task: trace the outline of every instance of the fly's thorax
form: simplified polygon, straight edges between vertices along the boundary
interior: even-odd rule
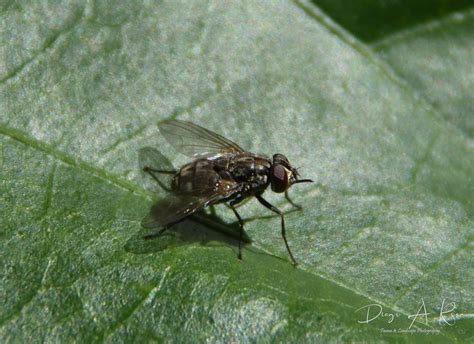
[[[242,153],[244,154],[237,155],[233,157],[230,163],[229,169],[234,179],[239,182],[250,183],[254,187],[266,186],[268,182],[268,177],[271,167],[271,162],[267,158],[250,153]]]

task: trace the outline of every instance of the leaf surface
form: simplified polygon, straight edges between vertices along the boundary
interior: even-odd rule
[[[2,62],[0,66],[1,230],[0,341],[130,341],[134,340],[263,341],[430,341],[468,341],[472,336],[472,263],[474,199],[474,149],[470,138],[451,123],[378,55],[324,20],[326,15],[300,2],[201,2],[123,3],[65,1],[60,4],[34,2],[4,5],[0,33]],[[278,195],[264,194],[269,201],[287,211],[287,237],[300,267],[291,267],[280,233],[279,220],[253,200],[238,208],[252,242],[243,252],[244,260],[239,262],[232,232],[234,216],[225,206],[217,207],[219,220],[209,215],[178,227],[186,241],[172,235],[152,241],[141,241],[140,222],[154,200],[166,196],[139,172],[137,157],[140,147],[155,146],[177,166],[185,161],[158,134],[156,122],[171,118],[190,120],[226,136],[251,152],[284,153],[313,184],[295,185],[290,194],[304,209],[296,212]],[[430,315],[428,325],[415,323],[419,329],[439,331],[439,335],[390,333],[381,329],[408,329],[422,298]],[[380,304],[387,313],[399,314],[391,324],[383,317],[363,325],[365,305]],[[454,326],[438,325],[443,300],[456,303],[457,321]]]

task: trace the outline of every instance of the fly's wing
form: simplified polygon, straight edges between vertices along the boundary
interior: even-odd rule
[[[193,213],[202,209],[207,205],[211,203],[213,199],[208,199],[192,196],[178,195],[176,194],[159,201],[152,206],[149,213],[142,221],[142,226],[146,228],[165,228],[177,223]]]
[[[162,199],[153,205],[148,215],[142,220],[142,226],[146,228],[163,228],[171,226],[209,205],[214,204],[231,196],[235,193],[240,191],[241,186],[237,183],[229,181],[223,181],[217,189],[200,190],[200,196],[178,193],[169,195],[169,197]]]
[[[244,151],[240,146],[222,136],[202,127],[187,121],[171,120],[166,120],[157,124],[160,132],[170,144],[183,154],[193,158],[219,154],[234,153],[240,153]]]
[[[174,176],[177,172],[174,168],[170,161],[160,153],[157,149],[150,147],[144,147],[139,150],[138,158],[139,162],[139,167],[143,174],[147,174],[153,178],[161,187],[163,189],[170,192],[170,187]]]

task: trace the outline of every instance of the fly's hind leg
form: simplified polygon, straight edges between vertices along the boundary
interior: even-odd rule
[[[290,249],[286,238],[285,227],[284,214],[277,208],[271,204],[262,197],[260,196],[256,196],[259,202],[267,208],[278,214],[281,218],[281,231],[284,242],[292,262],[296,267],[297,263],[293,256],[293,255]]]
[[[159,180],[155,174],[155,173],[168,174],[175,174],[178,172],[176,171],[168,171],[155,169],[148,166],[143,167],[143,171],[149,174],[160,186],[160,187],[164,189],[165,191],[170,192],[172,191],[171,188],[170,188],[166,186]]]
[[[244,223],[241,217],[237,211],[235,207],[235,205],[242,201],[243,198],[240,196],[230,202],[229,205],[231,209],[232,209],[238,220],[240,227],[239,237],[238,250],[239,248],[238,257],[241,261],[242,259],[242,252],[243,232],[244,228],[243,230]]]

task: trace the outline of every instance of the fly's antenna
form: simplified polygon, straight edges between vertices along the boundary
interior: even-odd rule
[[[314,182],[313,180],[309,179],[298,179],[300,180],[296,180],[296,181],[292,183],[294,184],[299,183],[303,183]]]

